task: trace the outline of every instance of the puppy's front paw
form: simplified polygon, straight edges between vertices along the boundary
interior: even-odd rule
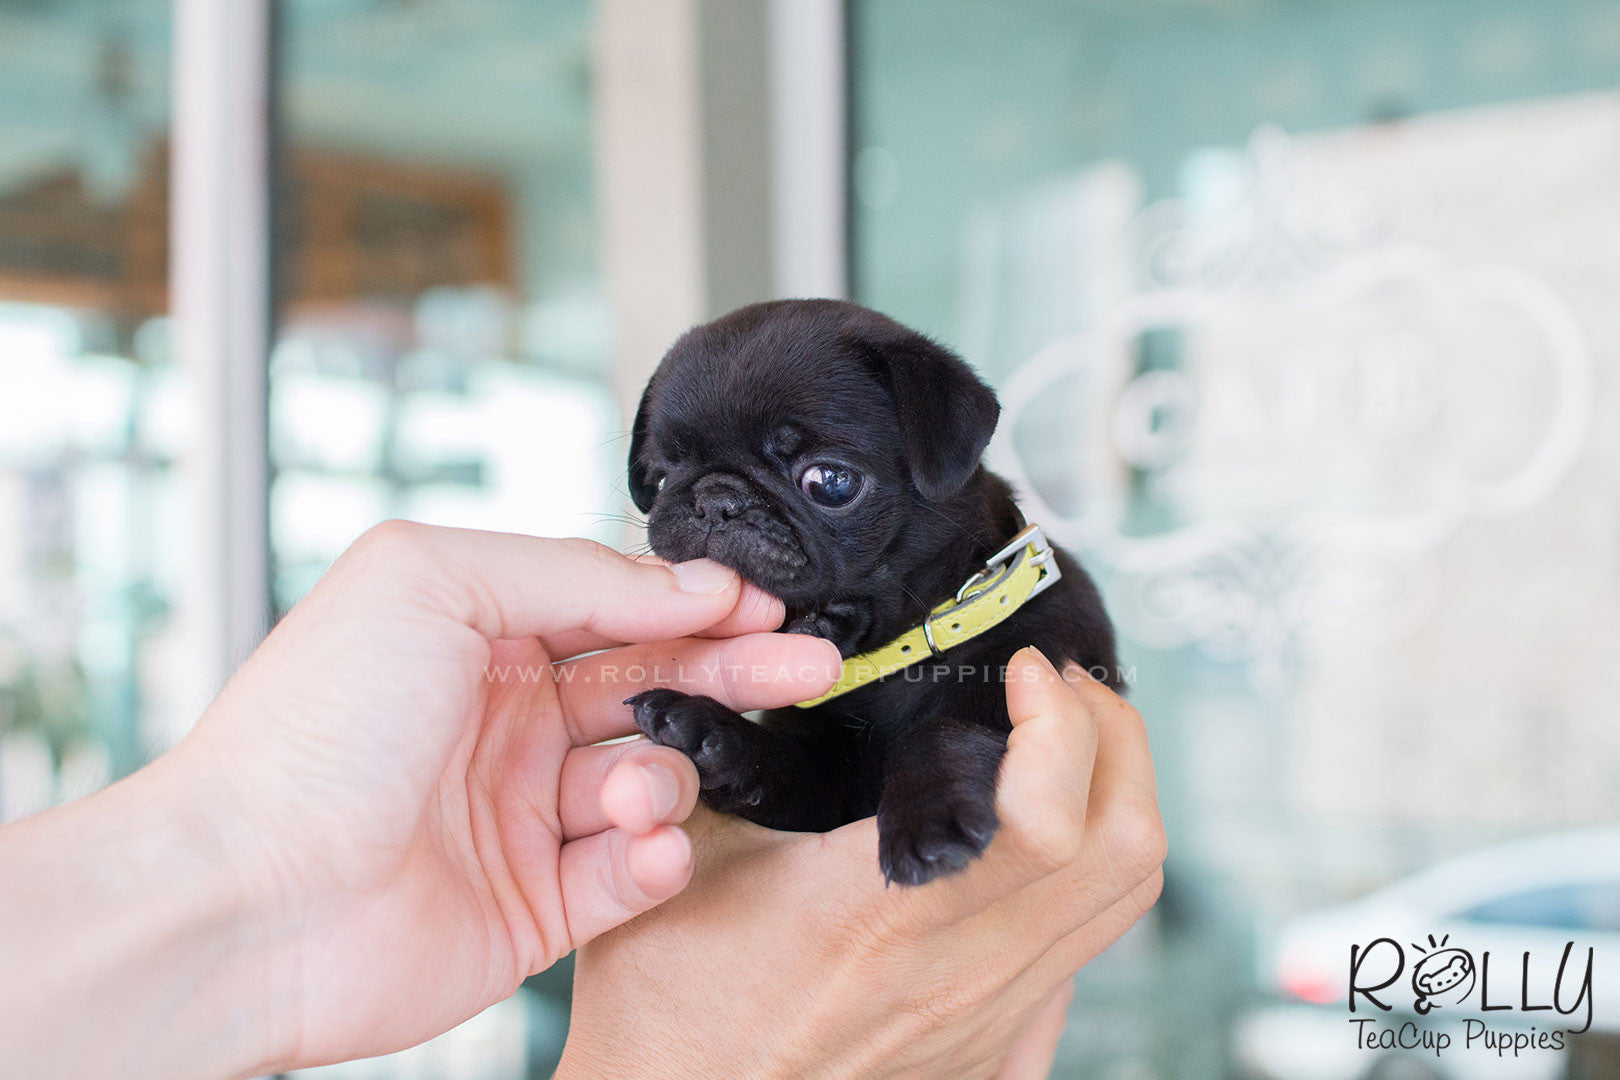
[[[803,613],[791,614],[781,627],[779,632],[820,637],[833,640],[841,628],[823,611],[808,611]]]
[[[880,863],[887,881],[904,885],[920,885],[962,869],[989,845],[999,825],[992,801],[973,791],[940,791],[930,798],[902,806],[881,805],[878,812],[879,848]]]
[[[696,766],[704,799],[714,809],[747,816],[748,809],[759,805],[763,797],[760,776],[759,730],[754,724],[710,698],[691,695],[668,689],[655,689],[636,694],[627,700],[639,729],[650,741],[682,751]]]
[[[790,610],[779,631],[786,633],[805,634],[833,641],[844,655],[852,655],[857,643],[863,638],[871,624],[872,616],[869,604],[849,601],[834,601],[821,608],[801,611]]]

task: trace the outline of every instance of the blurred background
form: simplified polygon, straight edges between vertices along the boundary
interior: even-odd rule
[[[1148,920],[1082,974],[1057,1074],[1121,1079],[1614,1076],[1620,1004],[1598,1001],[1594,1029],[1562,1053],[1420,1055],[1357,1050],[1341,1001],[1345,959],[1320,931],[1375,906],[1379,933],[1464,926],[1496,942],[1575,934],[1620,964],[1620,478],[1620,4],[1584,0],[239,0],[0,0],[0,822],[94,790],[173,744],[264,630],[364,527],[389,517],[637,544],[623,521],[626,410],[666,345],[688,324],[769,296],[848,295],[957,346],[1001,391],[1006,410],[991,458],[1023,491],[1029,516],[1082,556],[1103,586],[1155,747],[1172,852],[1164,901]],[[329,1077],[546,1077],[566,1031],[566,965],[454,1032],[404,1055],[316,1071]]]

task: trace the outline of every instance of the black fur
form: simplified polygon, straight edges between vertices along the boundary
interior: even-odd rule
[[[688,332],[672,347],[647,387],[635,420],[629,464],[631,496],[648,515],[652,550],[670,562],[707,557],[730,566],[788,604],[785,630],[827,637],[847,657],[881,645],[918,623],[1023,526],[1010,486],[978,463],[1000,413],[994,395],[953,352],[877,313],[845,301],[811,300],[755,304]],[[711,699],[658,689],[630,698],[638,725],[648,738],[686,752],[698,769],[705,800],[715,807],[781,830],[825,830],[877,813],[883,871],[891,881],[915,885],[960,868],[982,851],[997,830],[993,789],[1009,729],[1001,670],[1017,649],[1034,644],[1057,664],[1070,659],[1115,681],[1117,669],[1113,631],[1093,583],[1071,557],[1057,552],[1062,579],[1001,625],[937,658],[813,708],[774,710],[755,725]],[[798,477],[813,462],[853,467],[865,478],[860,494],[847,506],[829,510],[804,495]]]

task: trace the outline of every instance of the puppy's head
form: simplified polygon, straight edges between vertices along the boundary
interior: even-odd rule
[[[671,562],[706,557],[727,565],[792,606],[812,606],[847,594],[873,569],[902,553],[907,525],[941,510],[975,473],[1000,411],[994,395],[959,357],[914,331],[858,305],[827,299],[755,304],[687,332],[669,351],[646,388],[634,423],[628,474],[632,499],[648,516],[653,551]]]

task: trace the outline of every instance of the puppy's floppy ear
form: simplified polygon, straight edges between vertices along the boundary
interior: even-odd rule
[[[628,487],[634,503],[641,512],[646,513],[651,509],[658,490],[657,482],[643,460],[649,424],[649,400],[653,384],[649,381],[647,388],[643,392],[632,427],[632,435],[628,458]]]
[[[898,327],[899,334],[864,337],[860,344],[869,365],[893,401],[902,442],[915,486],[927,501],[938,501],[959,490],[974,473],[997,424],[1000,408],[994,393],[958,355],[918,333]]]

